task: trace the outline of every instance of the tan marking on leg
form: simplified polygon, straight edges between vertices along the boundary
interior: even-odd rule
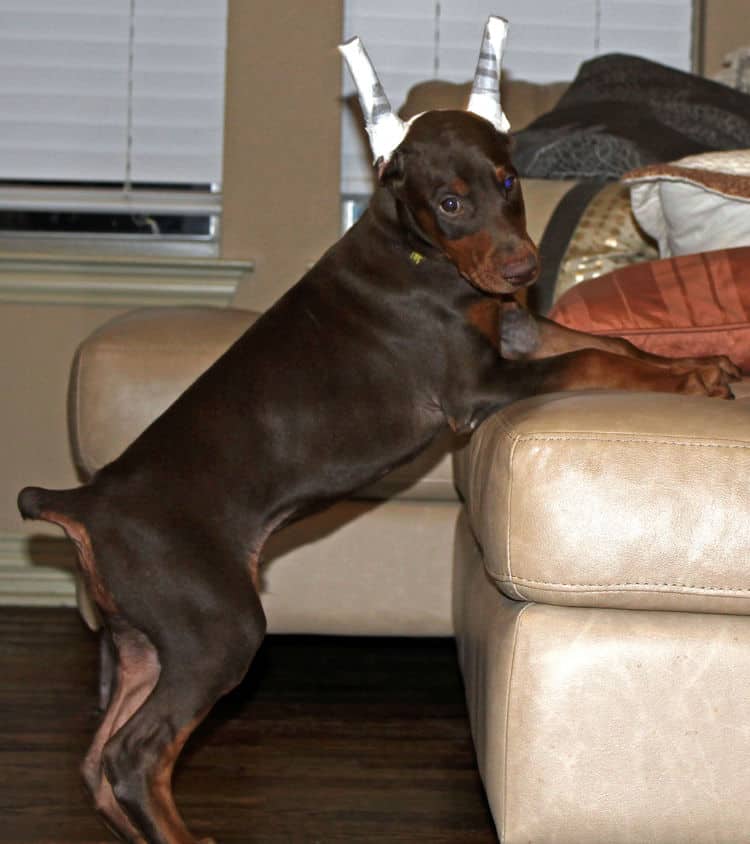
[[[94,800],[95,806],[112,830],[137,844],[145,841],[120,806],[104,773],[102,763],[102,751],[108,740],[124,725],[146,700],[156,684],[160,671],[160,664],[155,650],[147,638],[137,630],[129,633],[114,637],[118,655],[117,682],[114,696],[82,765],[82,774]]]
[[[498,349],[500,340],[500,326],[502,305],[498,300],[487,298],[474,303],[466,310],[466,318],[470,325],[489,341],[494,348]]]
[[[283,526],[293,511],[283,513],[272,522],[266,526],[262,535],[255,548],[250,551],[248,561],[249,569],[252,583],[258,595],[260,594],[262,584],[260,570],[262,549],[269,538],[279,527]]]
[[[49,521],[62,527],[68,537],[75,545],[81,570],[90,596],[101,610],[106,614],[113,615],[117,613],[117,608],[113,598],[104,585],[96,568],[94,555],[89,534],[84,525],[64,515],[51,511],[42,511],[38,518]]]
[[[186,742],[195,729],[204,719],[212,707],[210,705],[192,721],[181,729],[170,744],[166,748],[153,774],[151,782],[151,797],[153,804],[154,814],[159,820],[169,844],[191,844],[195,840],[188,831],[182,819],[175,803],[172,788],[172,779],[175,764]],[[211,842],[212,838],[203,840]]]

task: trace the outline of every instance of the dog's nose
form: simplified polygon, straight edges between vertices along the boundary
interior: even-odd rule
[[[502,267],[502,274],[504,279],[509,283],[515,287],[521,287],[532,283],[538,274],[539,266],[538,258],[534,252],[529,251],[520,256],[515,256],[510,260],[504,263]]]

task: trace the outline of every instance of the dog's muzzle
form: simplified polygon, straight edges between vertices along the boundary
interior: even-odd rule
[[[525,287],[533,283],[537,277],[539,272],[539,259],[535,253],[530,252],[522,258],[517,259],[504,263],[501,269],[501,273],[504,280],[514,288],[520,288]]]

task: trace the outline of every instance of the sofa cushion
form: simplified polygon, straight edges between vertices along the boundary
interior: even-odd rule
[[[750,148],[690,156],[669,164],[655,164],[624,174],[623,181],[630,185],[633,213],[638,222],[648,234],[658,242],[661,257],[689,254],[714,249],[750,245]]]
[[[672,612],[641,612],[522,603],[504,598],[487,578],[474,542],[461,519],[457,528],[454,580],[455,629],[477,759],[501,842],[553,844],[745,844],[750,823],[750,746],[745,689],[750,683],[750,619],[738,616]]]
[[[750,402],[729,402],[673,395],[618,392],[549,394],[513,404],[482,424],[457,459],[457,483],[465,499],[473,531],[482,549],[488,573],[508,597],[553,604],[639,609],[750,613],[750,488]]]
[[[247,310],[200,307],[176,307],[172,308],[147,308],[133,311],[106,323],[81,344],[77,352],[72,371],[69,400],[69,425],[74,457],[79,468],[88,476],[115,458],[251,325],[258,315]],[[399,468],[360,493],[360,497],[378,499],[395,496],[407,499],[432,500],[456,500],[450,454],[451,439],[441,439],[414,461]]]

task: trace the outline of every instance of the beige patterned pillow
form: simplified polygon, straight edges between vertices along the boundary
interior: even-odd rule
[[[658,257],[657,245],[642,231],[632,215],[628,186],[615,182],[604,186],[589,203],[573,233],[562,259],[555,288],[555,299],[576,284],[596,277],[630,264],[651,260]]]

